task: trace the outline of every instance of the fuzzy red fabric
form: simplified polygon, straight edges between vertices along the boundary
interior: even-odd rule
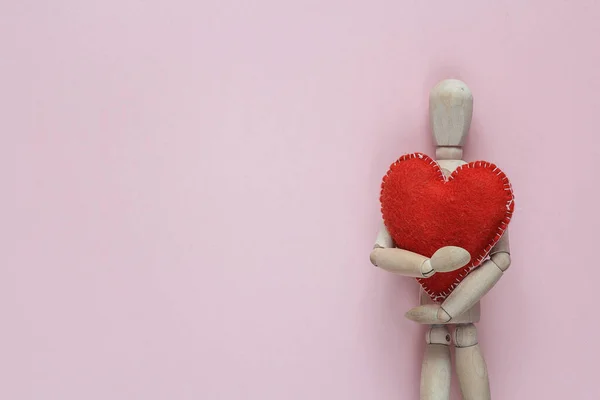
[[[437,302],[443,301],[469,272],[480,265],[503,234],[510,221],[514,208],[514,198],[512,188],[506,175],[495,165],[484,161],[472,162],[459,167],[446,179],[438,164],[428,156],[421,153],[411,153],[403,156],[393,163],[383,179],[380,198],[383,220],[397,247],[431,257],[439,248],[450,245],[465,248],[471,254],[471,262],[458,270],[445,273],[436,273],[428,278],[416,278],[433,300]]]

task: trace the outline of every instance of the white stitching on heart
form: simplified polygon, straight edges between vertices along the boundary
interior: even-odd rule
[[[437,295],[423,285],[422,281],[424,281],[428,278],[416,278],[420,283],[426,293],[435,301],[443,301],[456,287],[462,280],[467,275],[474,269],[480,265],[503,235],[512,217],[511,207],[514,202],[514,194],[512,186],[507,177],[496,165],[483,161],[478,161],[467,163],[456,168],[448,178],[445,177],[438,163],[430,157],[422,153],[410,153],[402,156],[394,162],[386,174],[384,175],[381,187],[381,192],[390,172],[401,162],[409,159],[418,158],[423,160],[434,166],[441,179],[446,183],[454,179],[457,173],[464,168],[474,168],[478,167],[489,168],[500,177],[502,182],[506,182],[504,190],[510,192],[510,199],[506,205],[506,214],[504,219],[499,226],[497,234],[493,240],[476,259],[478,264],[471,263],[467,271],[461,273],[454,283],[450,287],[448,293],[444,292]]]

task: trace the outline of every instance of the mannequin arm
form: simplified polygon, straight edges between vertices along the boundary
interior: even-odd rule
[[[445,300],[441,305],[432,304],[415,307],[406,314],[407,318],[417,322],[431,324],[451,322],[451,319],[460,315],[467,311],[494,287],[509,267],[511,262],[508,232],[506,230],[503,236],[494,247],[490,253],[490,259],[486,260],[483,264],[471,272],[454,290]]]
[[[388,271],[411,277],[419,277],[424,278],[432,276],[436,272],[443,272],[452,271],[466,265],[470,260],[470,256],[468,252],[462,248],[451,246],[444,247],[440,249],[430,258],[424,256],[416,253],[401,249],[395,247],[393,240],[384,225],[382,225],[370,256],[371,263],[376,266]]]

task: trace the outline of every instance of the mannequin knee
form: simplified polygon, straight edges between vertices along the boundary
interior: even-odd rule
[[[444,324],[440,326],[433,326],[427,331],[426,336],[426,340],[427,344],[436,344],[449,345],[451,341],[451,337],[448,328]]]
[[[474,324],[463,324],[457,326],[454,332],[453,337],[454,343],[456,347],[469,347],[478,344],[477,332],[476,328]]]

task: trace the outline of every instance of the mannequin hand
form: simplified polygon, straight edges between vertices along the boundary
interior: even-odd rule
[[[408,311],[405,315],[406,318],[415,322],[432,325],[439,324],[443,324],[447,323],[451,320],[451,316],[443,309],[441,305],[437,304],[427,304],[425,305],[417,306]]]
[[[470,255],[468,251],[460,247],[452,246],[447,246],[439,249],[434,253],[429,261],[433,271],[438,272],[449,272],[460,268],[468,264],[470,260]]]

